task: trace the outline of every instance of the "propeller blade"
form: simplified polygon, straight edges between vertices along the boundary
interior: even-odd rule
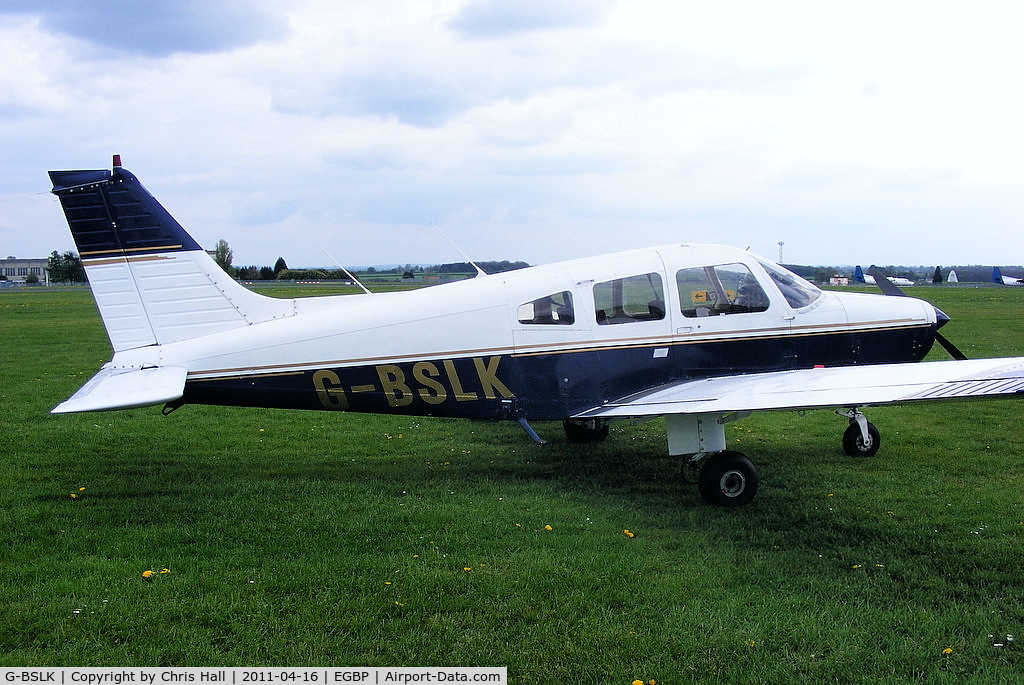
[[[966,360],[967,358],[953,343],[940,333],[936,332],[936,341],[956,360]]]
[[[908,297],[903,291],[879,271],[873,269],[866,272],[875,279],[875,284],[880,288],[885,296],[889,296]],[[936,341],[956,360],[966,360],[967,358],[955,345],[944,336],[936,330]],[[950,321],[950,317],[936,307],[936,329],[940,328]]]
[[[884,275],[880,271],[872,269],[866,273],[873,277],[877,286],[881,289],[884,295],[889,296],[893,296],[906,297],[907,295],[897,286]]]

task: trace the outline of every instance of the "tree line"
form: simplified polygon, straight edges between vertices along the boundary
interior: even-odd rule
[[[283,257],[279,257],[273,266],[233,266],[233,251],[225,240],[220,239],[211,252],[214,260],[223,270],[236,279],[246,281],[297,280],[350,280],[350,274],[343,269],[290,269]],[[962,282],[986,282],[991,278],[992,266],[965,265],[952,267],[916,267],[888,266],[879,268],[885,275],[903,277],[918,281],[943,282],[950,269],[955,269]],[[370,267],[351,272],[352,276],[399,274],[404,278],[412,279],[425,274],[451,274],[476,273],[475,265],[467,261],[427,266],[409,264],[387,268]],[[87,279],[81,259],[73,250],[59,253],[55,249],[48,258],[49,281],[57,283],[85,283]],[[851,267],[833,267],[786,265],[787,268],[811,281],[827,283],[832,276],[853,274]],[[485,272],[489,274],[521,269],[530,266],[527,262],[503,260],[475,262]],[[1010,274],[1024,272],[1024,267],[999,265]]]

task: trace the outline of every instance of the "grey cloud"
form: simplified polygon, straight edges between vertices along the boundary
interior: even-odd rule
[[[234,49],[283,34],[287,29],[286,19],[274,11],[271,4],[257,0],[181,0],[177,2],[144,2],[137,0],[11,0],[0,6],[0,14],[19,14],[39,17],[41,26],[46,30],[67,35],[106,49],[161,58],[176,53],[210,53]]]

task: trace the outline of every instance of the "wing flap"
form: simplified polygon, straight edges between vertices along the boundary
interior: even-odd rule
[[[182,398],[188,369],[177,367],[154,367],[127,369],[103,368],[70,398],[53,409],[51,413],[58,414],[123,409],[160,404]]]
[[[1007,395],[1024,393],[1024,357],[959,361],[948,361],[809,369],[718,377],[688,381],[629,396],[579,414],[573,418],[618,418],[682,414],[702,414],[765,410],[807,409],[825,407],[855,407],[907,402]]]

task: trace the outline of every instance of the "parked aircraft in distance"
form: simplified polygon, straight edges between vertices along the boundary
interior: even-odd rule
[[[745,504],[755,496],[760,478],[750,459],[726,446],[725,425],[755,411],[832,407],[849,422],[841,443],[850,455],[873,455],[881,436],[860,410],[869,405],[1024,393],[1024,358],[920,362],[936,341],[959,360],[964,357],[938,330],[949,318],[929,303],[913,298],[822,291],[778,265],[742,250],[718,246],[675,244],[545,265],[405,292],[288,299],[263,297],[232,280],[115,157],[112,170],[50,171],[50,176],[80,253],[113,350],[113,359],[54,413],[111,410],[162,404],[166,414],[188,403],[516,420],[533,439],[541,441],[528,421],[561,420],[569,442],[604,440],[612,421],[665,416],[669,455],[678,456],[706,502],[727,506]],[[904,294],[880,278],[889,295]]]
[[[998,267],[993,267],[992,282],[1004,285],[1024,285],[1024,278],[1020,278],[1003,275],[1000,268]]]
[[[959,281],[958,275],[954,269],[951,269],[948,274],[946,279],[947,283],[958,283]]]
[[[878,285],[875,275],[871,273],[865,273],[859,265],[855,267],[854,280],[855,282],[873,285]],[[882,276],[896,286],[912,286],[915,284],[912,280],[901,277]]]

